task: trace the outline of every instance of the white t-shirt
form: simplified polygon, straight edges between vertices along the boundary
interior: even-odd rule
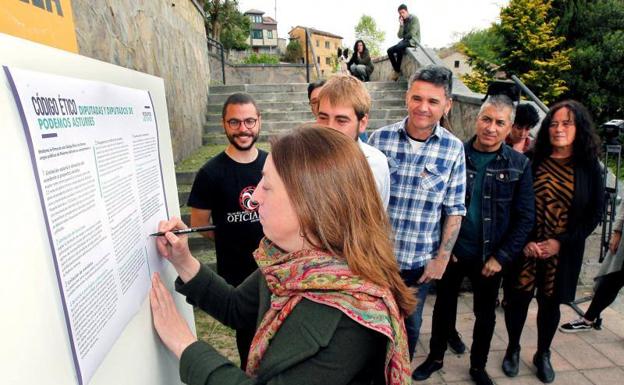
[[[379,150],[369,145],[358,139],[358,143],[368,162],[375,179],[376,185],[382,201],[384,208],[387,209],[390,195],[390,176],[388,164],[386,156]]]
[[[424,144],[424,141],[419,141],[412,138],[408,135],[408,136],[407,136],[414,153],[417,154],[419,153]]]

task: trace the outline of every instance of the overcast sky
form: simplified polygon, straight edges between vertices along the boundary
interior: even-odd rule
[[[433,48],[445,47],[458,40],[458,36],[474,29],[482,29],[499,20],[500,7],[507,4],[509,0],[415,0],[409,1],[365,0],[239,0],[239,8],[242,13],[252,8],[264,11],[266,16],[275,17],[275,4],[277,8],[278,36],[282,38],[288,38],[288,31],[293,27],[299,25],[312,27],[342,36],[344,45],[352,47],[354,42],[354,29],[362,14],[373,16],[379,29],[386,32],[386,39],[382,46],[384,50],[398,41],[396,35],[399,26],[397,8],[402,2],[407,5],[410,13],[414,13],[419,18],[421,27],[421,41],[426,46]]]

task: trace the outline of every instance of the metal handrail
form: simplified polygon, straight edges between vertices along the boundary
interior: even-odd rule
[[[222,80],[224,85],[226,84],[225,65],[224,48],[223,44],[218,41],[207,36],[207,45],[209,53],[211,51],[211,47],[214,47],[220,50],[220,55],[222,70]]]
[[[512,74],[511,78],[532,101],[537,104],[539,108],[543,110],[544,113],[548,113],[549,110],[547,106],[528,88],[517,76]]]
[[[306,40],[306,66],[310,65],[309,64],[308,59],[307,49],[309,46],[312,51],[313,62],[314,62],[316,72],[317,76],[317,79],[320,79],[321,75],[320,70],[318,63],[316,59],[316,55],[314,47],[312,44],[311,39],[312,41],[308,28],[305,28]],[[309,75],[308,77],[308,83],[309,81]]]
[[[417,47],[421,49],[421,50],[425,55],[431,62],[431,64],[437,64],[437,63],[434,59],[427,51],[424,46],[422,46],[418,41],[417,43]]]

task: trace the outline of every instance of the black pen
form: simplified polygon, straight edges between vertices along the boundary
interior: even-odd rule
[[[210,225],[206,226],[196,227],[169,231],[172,233],[176,235],[192,233],[197,232],[209,231],[217,229],[215,228],[217,227],[213,225]],[[151,236],[164,236],[166,232],[158,232],[148,235]]]

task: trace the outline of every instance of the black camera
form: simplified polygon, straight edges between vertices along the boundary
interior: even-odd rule
[[[624,134],[624,120],[614,119],[602,124],[601,126],[601,130],[604,137],[607,145],[620,145],[619,138],[620,134]]]

